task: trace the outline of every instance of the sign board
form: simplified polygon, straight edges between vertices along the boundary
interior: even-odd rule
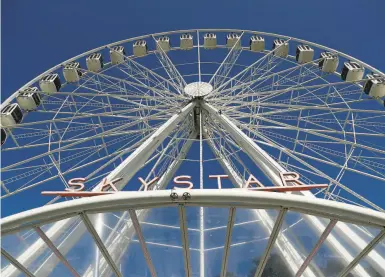
[[[68,181],[68,187],[63,191],[43,191],[42,195],[58,196],[65,197],[86,197],[104,195],[114,194],[119,192],[115,185],[116,183],[121,182],[124,178],[117,178],[110,180],[104,178],[100,184],[92,191],[85,191],[85,186],[86,178],[74,178]],[[320,188],[327,188],[329,185],[321,184],[307,185],[300,181],[299,173],[291,172],[280,173],[280,175],[282,186],[265,186],[254,176],[251,174],[241,189],[246,189],[252,191],[279,192],[285,192],[302,191]],[[174,181],[174,189],[193,189],[194,185],[191,181],[191,176],[187,175],[174,176],[173,183]],[[157,183],[160,177],[154,177],[151,181],[146,181],[139,177],[138,179],[141,184],[141,190],[146,191],[151,190]],[[209,175],[209,179],[216,179],[217,183],[218,189],[222,189],[222,179],[228,178],[228,175]]]

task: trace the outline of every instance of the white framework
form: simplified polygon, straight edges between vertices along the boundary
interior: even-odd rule
[[[115,46],[122,45],[128,50],[137,40],[145,40],[149,48],[147,57],[137,57],[123,53],[120,64],[107,62],[98,73],[78,67],[82,77],[75,83],[64,83],[59,91],[49,94],[38,90],[43,102],[38,109],[27,113],[23,122],[10,128],[5,128],[8,138],[3,148],[2,184],[3,198],[17,199],[18,195],[49,184],[57,185],[57,178],[65,188],[69,179],[79,172],[87,176],[87,189],[98,189],[103,179],[123,178],[117,188],[122,191],[131,179],[144,168],[149,170],[144,182],[149,182],[156,176],[161,177],[152,190],[164,190],[182,162],[195,162],[199,165],[201,189],[205,188],[203,171],[205,162],[218,161],[235,187],[242,187],[248,175],[258,168],[272,185],[281,186],[280,174],[289,171],[299,171],[305,184],[327,182],[330,188],[314,193],[319,197],[384,211],[378,205],[356,192],[344,182],[352,179],[351,174],[381,183],[385,182],[385,148],[377,143],[385,137],[383,98],[371,100],[361,90],[366,79],[349,82],[338,80],[340,73],[326,74],[318,68],[319,57],[308,63],[301,64],[295,63],[295,55],[281,56],[267,46],[263,52],[253,53],[246,44],[252,35],[262,36],[267,43],[280,38],[292,49],[299,45],[309,45],[319,52],[330,52],[342,61],[356,62],[368,73],[372,72],[385,79],[385,74],[370,66],[341,52],[307,41],[275,34],[243,30],[204,29],[167,32],[133,38],[102,46],[72,58],[48,70],[25,85],[22,89],[35,85],[47,74],[56,73],[62,76],[60,71],[70,62],[82,62],[88,55],[99,52],[105,55]],[[111,268],[117,276],[121,274],[116,264],[127,250],[128,242],[121,247],[122,240],[136,233],[152,276],[157,275],[139,225],[147,215],[147,210],[138,211],[128,210],[112,229],[117,230],[126,215],[131,215],[131,222],[122,227],[118,236],[110,236],[103,242],[98,233],[103,217],[89,218],[85,212],[81,214],[83,225],[70,218],[56,223],[45,233],[37,226],[33,226],[41,238],[15,260],[4,248],[1,253],[14,265],[3,269],[4,276],[17,276],[16,268],[30,275],[27,268],[36,261],[36,253],[48,246],[55,254],[48,257],[33,274],[47,277],[58,262],[62,261],[75,276],[79,275],[64,257],[86,232],[91,233],[103,257],[97,257],[95,270],[90,266],[83,276],[108,275]],[[324,242],[342,257],[347,266],[341,276],[345,276],[352,268],[361,276],[370,276],[358,262],[366,254],[371,266],[385,275],[385,258],[374,250],[375,243],[367,244],[358,233],[346,224],[334,220],[342,218],[333,213],[329,225],[304,212],[303,219],[322,238],[305,260],[291,239],[284,234],[277,237],[285,213],[282,209],[277,221],[265,211],[256,211],[255,216],[260,218],[267,233],[272,234],[255,276],[261,276],[267,258],[274,244],[294,275],[319,276],[315,269],[308,267],[319,246]],[[215,51],[223,51],[219,61],[204,61],[203,38],[205,33],[215,33],[219,42]],[[186,275],[192,276],[185,207],[179,206]],[[230,208],[221,276],[225,276],[237,204]],[[200,277],[205,277],[204,209],[200,208]],[[193,51],[180,51],[173,40],[186,33],[192,35],[194,42]],[[184,88],[195,81],[197,89],[206,81],[213,89],[211,93],[189,95],[184,93]],[[364,251],[354,259],[352,252],[339,242],[335,235],[345,235],[354,249]],[[187,159],[187,153],[194,141],[199,142],[199,160]],[[191,62],[174,63],[178,53],[194,53],[196,61]],[[59,246],[51,243],[75,224],[75,228]],[[230,45],[220,41],[220,33],[238,38]],[[216,158],[205,159],[203,143],[208,144]],[[169,50],[159,46],[160,36],[172,42]],[[1,104],[1,109],[16,100],[19,90]],[[318,201],[312,192],[302,192],[308,201]],[[23,160],[14,160],[13,153],[24,153]],[[381,231],[374,242],[378,243],[384,237]],[[156,60],[159,66],[155,67],[148,59]],[[1,223],[7,233],[7,219]],[[49,204],[63,200],[55,197]],[[364,226],[374,224],[363,221]]]

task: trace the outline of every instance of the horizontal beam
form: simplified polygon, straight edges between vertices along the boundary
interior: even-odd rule
[[[316,215],[363,225],[376,226],[385,226],[385,213],[366,208],[344,203],[324,199],[312,198],[309,202],[309,197],[299,195],[263,192],[237,189],[220,189],[190,190],[179,189],[177,190],[141,191],[126,191],[112,195],[98,196],[87,198],[83,198],[57,203],[26,211],[1,219],[0,223],[2,231],[2,235],[28,228],[34,225],[39,225],[49,222],[57,221],[66,218],[76,216],[82,211],[93,212],[100,212],[124,210],[131,208],[150,208],[163,206],[167,206],[186,203],[186,201],[180,197],[175,200],[170,198],[171,192],[176,192],[180,196],[186,191],[192,196],[188,201],[189,205],[200,206],[220,206],[243,207],[252,209],[263,208],[269,209],[270,208],[275,209],[279,207],[284,207],[307,214]]]

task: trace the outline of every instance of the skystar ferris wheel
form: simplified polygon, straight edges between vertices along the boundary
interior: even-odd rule
[[[124,40],[97,48],[70,59],[48,70],[28,83],[1,104],[1,181],[3,209],[10,205],[21,213],[2,219],[2,276],[200,276],[385,276],[385,198],[374,194],[385,182],[385,107],[385,74],[359,60],[333,49],[292,37],[255,31],[210,29],[206,30],[183,30],[148,35]],[[41,191],[52,191],[55,197],[42,196]]]

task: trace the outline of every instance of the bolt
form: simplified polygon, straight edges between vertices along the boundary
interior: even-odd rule
[[[183,197],[182,195],[183,200],[187,200],[191,199],[191,197],[190,193],[187,192],[183,193]]]
[[[174,192],[173,191],[170,195],[170,197],[173,201],[177,199],[178,199],[178,194]]]

